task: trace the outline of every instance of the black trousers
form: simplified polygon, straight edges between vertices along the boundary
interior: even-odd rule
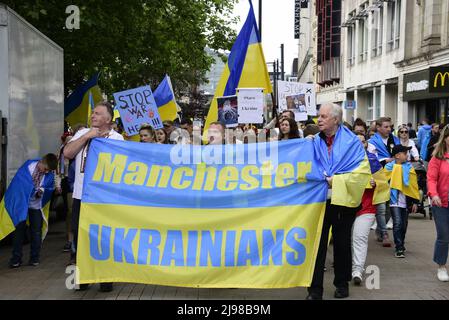
[[[333,205],[330,204],[330,201],[327,201],[321,237],[315,265],[314,273],[311,285],[308,289],[310,294],[323,296],[323,286],[324,270],[328,244],[330,227],[332,227],[333,246],[334,256],[334,280],[333,284],[338,288],[348,288],[348,283],[352,277],[352,253],[351,249],[352,227],[355,220],[356,213],[359,208],[351,208]]]
[[[71,224],[73,234],[73,238],[71,256],[74,259],[76,256],[76,252],[78,243],[78,233],[80,214],[80,210],[81,200],[73,198],[72,209],[72,226]]]

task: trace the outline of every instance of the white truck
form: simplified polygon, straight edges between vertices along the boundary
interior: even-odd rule
[[[64,127],[64,80],[63,49],[40,32],[10,8],[0,3],[0,110],[1,114],[0,129],[1,138],[0,167],[0,198],[4,195],[6,189],[17,170],[26,160],[36,158],[51,152],[57,154]]]

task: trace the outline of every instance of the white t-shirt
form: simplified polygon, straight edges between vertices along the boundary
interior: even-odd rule
[[[413,159],[418,158],[419,160],[420,156],[419,153],[414,142],[410,139],[409,138],[407,147],[412,147],[412,149],[408,152],[407,157],[407,161],[411,161]]]
[[[29,208],[38,210],[42,209],[42,196],[38,198],[35,197],[35,194],[33,194],[30,199],[29,204]],[[31,176],[32,176],[35,170],[38,163],[38,161],[34,161],[36,162],[32,162],[28,167]],[[44,190],[42,187],[44,181],[45,175],[43,175],[40,182],[41,189],[42,193]]]
[[[84,173],[81,173],[81,165],[84,158],[88,151],[86,147],[89,144],[86,144],[76,156],[75,161],[76,161],[75,166],[75,178],[73,190],[73,198],[76,199],[81,200],[82,193],[83,189]],[[115,140],[124,140],[123,136],[118,133],[112,129],[111,130],[107,138]],[[85,129],[79,130],[71,140],[70,143],[77,140],[91,130],[87,128]]]
[[[399,190],[398,195],[398,203],[394,204],[391,204],[390,202],[390,207],[394,207],[407,208],[406,200],[406,196],[401,192]]]

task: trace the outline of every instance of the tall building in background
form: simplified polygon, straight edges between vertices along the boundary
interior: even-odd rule
[[[297,74],[296,76],[299,82],[306,83],[311,83],[315,82],[314,75],[314,67],[315,63],[314,54],[314,40],[316,37],[316,23],[314,18],[315,16],[315,8],[314,1],[310,1],[300,7],[300,11],[298,15],[299,19],[299,28],[297,37],[299,40],[299,46],[298,50],[299,54],[296,67]]]
[[[404,22],[405,18],[405,3],[415,1],[393,0],[388,1],[376,0],[346,0],[344,4],[342,14],[343,19],[342,26],[342,39],[344,56],[342,60],[344,76],[344,85],[345,101],[356,101],[356,109],[344,109],[344,116],[347,121],[360,117],[368,123],[382,116],[392,117],[394,123],[403,123],[403,117],[398,111],[399,100],[398,93],[399,70],[395,67],[394,63],[403,59],[405,54]]]
[[[342,85],[343,77],[341,65],[342,65],[341,24],[341,20],[342,0],[314,0],[315,8],[315,16],[312,24],[315,28],[316,35],[314,43],[314,61],[316,62],[314,75],[315,81],[318,85],[317,92],[317,105],[327,102],[333,102],[338,104],[342,104],[344,99],[342,92]]]
[[[425,0],[407,1],[403,0],[405,21],[403,28],[405,32],[404,37],[404,44],[405,52],[404,57],[395,63],[399,71],[399,105],[398,109],[399,119],[403,122],[409,121],[415,123],[427,118],[432,122],[443,123],[449,123],[449,73],[441,67],[449,67],[449,0]],[[438,92],[432,92],[438,88],[443,89]],[[432,67],[437,70],[432,73]],[[442,71],[440,76],[438,71]]]

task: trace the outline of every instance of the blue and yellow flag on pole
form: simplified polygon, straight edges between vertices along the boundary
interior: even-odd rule
[[[147,144],[94,138],[89,149],[82,200],[77,258],[80,283],[111,282],[128,282],[187,287],[232,288],[284,288],[310,285],[313,276],[315,260],[320,240],[327,193],[327,184],[322,174],[323,170],[315,155],[312,141],[304,139],[256,144],[207,146]]]
[[[40,159],[26,161],[19,169],[10,184],[0,204],[0,240],[1,240],[14,231],[16,226],[20,223],[27,220],[29,203],[31,196],[36,192],[31,174],[28,168],[31,163],[40,160]],[[48,222],[50,202],[54,187],[54,174],[51,172],[45,175],[43,184],[44,192],[42,198],[42,211],[43,217],[42,238],[45,238],[48,228]]]
[[[158,111],[162,121],[169,120],[174,121],[178,116],[178,107],[175,98],[170,79],[168,75],[166,75],[162,82],[159,85],[157,89],[153,93],[156,104],[158,107]]]
[[[217,121],[218,117],[217,97],[236,95],[236,88],[263,88],[266,95],[272,92],[272,88],[262,48],[260,37],[252,4],[250,0],[250,9],[246,21],[241,30],[231,50],[228,61],[219,82],[213,99],[210,106],[204,129],[206,133],[211,122]]]
[[[66,121],[72,126],[79,124],[88,124],[90,121],[90,116],[92,109],[96,103],[101,102],[103,99],[101,91],[98,85],[99,73],[96,73],[93,77],[83,84],[76,88],[74,92],[66,98],[64,108],[64,116]]]

